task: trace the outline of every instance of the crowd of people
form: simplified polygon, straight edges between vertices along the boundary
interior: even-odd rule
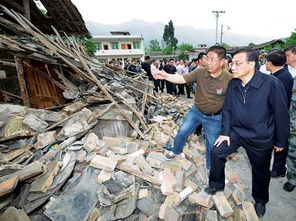
[[[227,57],[225,48],[216,45],[209,48],[207,54],[203,53],[191,62],[170,60],[163,64],[153,59],[151,66],[148,55],[142,67],[150,79],[154,81],[155,91],[161,90],[163,92],[162,82],[165,82],[167,92],[177,96],[183,93],[185,87],[189,98],[190,92],[194,87],[194,104],[184,119],[171,146],[164,146],[167,152],[165,156],[168,161],[181,154],[188,137],[201,125],[204,132],[206,148],[206,163],[209,173],[209,186],[204,189],[206,193],[214,195],[217,191],[223,191],[225,186],[225,169],[226,157],[235,151],[240,147],[244,147],[252,168],[252,195],[255,201],[255,210],[258,216],[264,216],[266,209],[266,204],[269,200],[269,186],[271,177],[282,177],[287,176],[288,181],[282,186],[285,191],[293,191],[296,186],[296,87],[295,79],[296,73],[296,46],[292,46],[284,50],[274,50],[268,53],[263,62],[266,70],[269,74],[259,72],[259,54],[253,49],[242,49],[234,53],[233,57]],[[274,155],[273,165],[271,162],[273,151]]]

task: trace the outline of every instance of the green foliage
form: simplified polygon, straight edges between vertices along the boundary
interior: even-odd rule
[[[159,41],[156,39],[152,40],[151,40],[149,44],[149,47],[151,51],[161,51],[161,49]]]
[[[287,38],[286,39],[285,47],[287,48],[288,47],[294,45],[296,45],[296,32],[293,32],[292,32],[290,36]],[[296,29],[294,30],[296,31]]]
[[[178,49],[182,51],[191,50],[195,49],[194,48],[192,44],[186,43],[182,43],[179,47],[178,45]]]
[[[178,56],[180,58],[178,59],[184,60],[188,60],[189,59],[189,55],[187,54],[183,51],[181,51]]]
[[[164,28],[163,39],[165,43],[167,47],[168,46],[169,46],[173,48],[174,49],[178,48],[177,47],[178,41],[176,37],[175,39],[174,32],[174,28],[172,20],[170,20],[167,26],[166,24]]]
[[[163,49],[162,51],[164,55],[171,55],[173,52],[173,48],[170,46],[168,46],[164,48]]]
[[[272,46],[267,46],[262,49],[261,51],[263,52],[267,52],[267,53],[271,51],[272,50],[276,49],[283,50],[286,48],[285,45],[286,44],[276,44]]]
[[[222,42],[223,43],[219,45],[227,49],[228,48],[231,46],[227,44],[228,43]]]
[[[168,42],[169,40],[169,30],[167,29],[169,29],[168,25],[165,25],[164,29],[163,38],[164,42]]]
[[[87,53],[90,57],[94,57],[94,55],[97,49],[97,45],[93,42],[91,41],[91,37],[77,37],[77,41],[81,43],[85,48]]]
[[[254,46],[256,45],[252,42],[251,42],[247,45],[250,46]]]

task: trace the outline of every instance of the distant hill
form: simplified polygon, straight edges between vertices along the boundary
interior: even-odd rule
[[[128,31],[132,34],[141,35],[144,37],[145,46],[148,46],[150,41],[154,39],[161,41],[164,27],[166,23],[158,22],[147,22],[143,20],[133,19],[133,20],[120,24],[110,25],[102,24],[90,21],[86,21],[86,26],[93,36],[100,35],[110,35],[110,31]],[[198,44],[206,44],[209,46],[213,44],[215,40],[215,29],[197,29],[190,26],[175,26],[175,34],[180,44],[181,43],[191,43],[194,47]],[[271,38],[265,37],[261,37],[250,35],[243,35],[226,32],[223,37],[223,41],[232,46],[240,46],[247,45],[251,42],[257,44],[272,40]]]

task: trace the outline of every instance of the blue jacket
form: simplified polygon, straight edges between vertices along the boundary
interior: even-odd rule
[[[281,69],[274,73],[273,72],[273,76],[277,77],[282,83],[284,87],[287,97],[288,101],[287,99],[287,106],[289,110],[291,103],[292,92],[293,88],[293,84],[294,82],[291,73],[289,71],[287,66],[285,66],[285,67]]]
[[[231,131],[247,146],[263,149],[273,148],[273,145],[281,147],[287,148],[287,140],[289,136],[289,115],[287,105],[287,97],[282,84],[276,77],[264,74],[258,71],[256,71],[254,75],[244,88],[243,87],[240,79],[232,79],[229,84],[227,91],[226,97],[222,111],[222,135],[230,136]]]

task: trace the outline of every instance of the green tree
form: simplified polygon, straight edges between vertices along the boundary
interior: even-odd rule
[[[91,40],[91,36],[87,36],[89,37],[77,37],[77,41],[81,43],[85,48],[87,53],[90,57],[94,57],[94,55],[97,49],[97,45],[93,42]]]
[[[163,38],[164,42],[165,42],[166,46],[170,46],[171,47],[174,49],[178,48],[177,47],[178,41],[176,37],[175,39],[174,33],[174,29],[175,31],[174,26],[172,20],[170,20],[167,26],[166,24],[164,28]]]
[[[178,49],[182,51],[191,50],[195,49],[194,48],[192,44],[186,43],[182,43],[182,44],[178,46]]]
[[[166,44],[169,40],[169,29],[168,25],[165,25],[164,29],[163,38],[163,39]]]
[[[183,51],[181,51],[178,56],[180,58],[178,59],[184,60],[188,60],[189,59],[189,55],[187,54]]]
[[[167,55],[171,55],[173,52],[173,48],[170,46],[166,46],[168,47],[163,48],[162,53],[163,51],[163,54]]]
[[[225,48],[229,48],[230,47],[227,43],[223,42],[221,43],[223,44],[219,45]]]
[[[149,47],[151,51],[161,51],[161,49],[159,41],[156,39],[152,40],[151,40],[149,44]]]
[[[251,42],[247,45],[250,46],[254,46],[256,45],[252,42]]]
[[[290,47],[288,46],[296,45],[296,31],[295,33],[296,29],[295,28],[295,31],[291,33],[291,35],[287,38],[286,39],[285,47]]]

